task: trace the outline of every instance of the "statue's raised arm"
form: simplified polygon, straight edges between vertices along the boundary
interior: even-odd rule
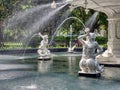
[[[78,36],[78,40],[83,44],[85,44],[85,40],[82,38],[86,38],[86,36],[89,36],[89,32],[90,32],[89,28],[85,28],[87,29],[83,30],[87,33],[86,34]]]
[[[42,39],[44,37],[41,33],[40,31],[38,34]]]

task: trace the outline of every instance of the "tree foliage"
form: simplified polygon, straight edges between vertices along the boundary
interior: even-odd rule
[[[2,21],[10,15],[12,14],[13,8],[17,5],[15,4],[19,3],[20,0],[0,0],[0,13],[1,11],[0,16],[0,21]]]
[[[18,9],[18,7],[21,9],[25,9],[29,7],[30,7],[31,1],[32,0],[25,0],[28,1],[23,4],[21,2],[25,1],[23,0],[0,0],[0,21],[2,21],[9,16],[13,14],[13,10],[15,13]],[[27,3],[27,4],[26,5],[26,3]],[[25,4],[25,5],[24,6],[24,4]]]

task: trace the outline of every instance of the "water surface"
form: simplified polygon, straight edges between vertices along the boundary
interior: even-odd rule
[[[81,56],[80,53],[73,53],[75,54],[67,53],[52,53],[53,57],[52,60],[46,61],[41,61],[37,60],[37,54],[32,54],[22,57],[23,58],[29,57],[29,59],[19,59],[16,57],[20,57],[22,56],[8,56],[8,58],[1,57],[0,62],[0,90],[120,90],[120,69],[118,68],[109,67],[105,67],[105,71],[102,73],[102,77],[100,78],[94,78],[78,77],[79,65],[79,61]],[[13,57],[13,61],[12,59]]]

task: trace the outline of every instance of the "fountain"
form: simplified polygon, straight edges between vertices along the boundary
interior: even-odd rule
[[[51,54],[47,47],[48,44],[47,35],[42,35],[41,33],[37,34],[43,39],[40,43],[39,49],[38,50],[39,58],[38,57],[33,59],[28,59],[23,62],[22,63],[19,59],[17,61],[18,57],[12,57],[6,56],[8,57],[2,55],[3,59],[1,57],[0,64],[1,68],[0,71],[1,75],[0,76],[0,86],[1,90],[97,90],[119,90],[120,88],[120,70],[119,68],[111,67],[106,67],[105,71],[103,67],[104,66],[99,65],[98,61],[95,56],[99,55],[102,51],[102,50],[99,46],[95,40],[94,42],[95,37],[94,33],[89,32],[88,28],[85,29],[86,34],[79,36],[78,39],[82,42],[83,46],[83,51],[82,58],[79,54],[79,56],[72,53],[73,54],[69,53],[67,56],[64,52],[58,53],[54,52],[55,54],[52,60],[46,61],[42,60],[40,61],[37,60],[40,59],[46,59],[46,57],[51,58]],[[53,17],[53,12],[48,15],[47,20],[45,15],[41,22],[38,19],[38,22],[34,23],[28,28],[32,28],[33,32],[31,34],[35,33],[38,29],[40,23],[41,25],[42,21],[48,22],[47,21],[52,15]],[[98,77],[100,76],[100,74],[102,78],[96,79],[90,78],[86,78],[82,77],[81,76]],[[34,56],[33,51],[32,54],[25,53],[32,57]],[[107,53],[111,54],[112,51],[110,47],[110,49]],[[77,19],[72,17],[71,17],[67,19],[66,20],[73,18],[71,19]],[[97,53],[95,51],[96,48],[99,49]],[[72,27],[70,31],[71,33],[71,37],[72,35]],[[80,77],[76,76],[77,74],[78,73],[79,73]],[[86,37],[86,41],[82,39]],[[54,12],[54,14],[59,11],[59,10]],[[83,71],[79,71],[80,68]],[[59,30],[57,29],[55,33]],[[72,49],[72,46],[70,42],[71,47]],[[68,0],[66,1],[70,1],[72,0]],[[104,73],[102,73],[103,71],[104,70]],[[113,21],[115,20],[110,20]],[[41,32],[43,31],[38,31]],[[78,65],[79,62],[79,67]]]
[[[81,59],[79,63],[79,68],[80,66],[81,71],[78,72],[80,76],[86,76],[95,77],[99,77],[101,72],[103,72],[104,69],[102,65],[100,66],[96,58],[96,56],[100,54],[100,52],[101,54],[103,50],[102,49],[95,40],[96,37],[94,33],[90,33],[90,32],[89,28],[86,28],[85,30],[86,34],[85,35],[81,35],[77,38],[79,39],[83,46],[82,58]],[[95,51],[97,48],[97,53],[95,53]],[[82,39],[85,38],[86,38],[86,41]]]
[[[106,51],[104,52],[103,53],[99,58],[98,56],[98,60],[99,60],[101,64],[103,64],[107,66],[120,66],[120,30],[119,32],[120,24],[120,10],[119,12],[120,7],[118,7],[118,3],[120,3],[120,1],[118,0],[117,0],[113,2],[110,2],[113,0],[106,1],[106,2],[103,0],[102,1],[96,0],[98,1],[92,0],[87,0],[88,3],[87,7],[91,9],[105,13],[107,15],[108,25],[107,24],[108,28],[108,41],[107,45],[108,47]],[[83,0],[75,0],[70,4],[77,6],[81,5],[83,8],[84,6],[82,3]],[[111,5],[114,3],[114,6]],[[103,4],[104,2],[104,6]],[[109,6],[108,4],[109,2]]]
[[[17,30],[15,31],[21,30],[19,31],[23,33],[22,36],[23,37],[19,37],[17,41],[24,42],[24,40],[28,39],[27,40],[27,42],[29,38],[34,34],[39,32],[39,31],[41,32],[48,26],[51,21],[53,21],[54,16],[60,12],[67,4],[64,4],[60,2],[59,2],[55,4],[57,5],[56,8],[52,9],[54,8],[50,8],[50,4],[45,4],[34,6],[25,10],[21,11],[14,15],[9,19],[8,20],[7,22],[6,20],[6,27],[5,25],[6,30],[8,30],[12,32],[12,30]],[[53,24],[55,23],[51,23],[51,28],[52,26],[53,28],[52,24]],[[20,36],[22,35],[19,35],[20,33],[17,35]],[[4,35],[7,36],[9,35]],[[14,35],[13,37],[15,37]]]
[[[85,26],[89,28],[90,30],[90,32],[94,32],[94,27],[95,29],[96,24],[98,21],[97,17],[99,13],[97,12],[95,12],[87,21],[85,24]]]
[[[76,43],[73,47],[72,44],[72,34],[73,32],[72,25],[70,25],[70,36],[69,34],[70,38],[68,50],[69,53],[73,53],[74,51],[75,46],[76,48]]]
[[[72,53],[74,49],[73,47],[72,49],[72,44],[71,46],[72,42],[72,36],[73,30],[72,29],[72,25],[70,25],[70,39],[69,43],[68,52]]]
[[[85,25],[84,24],[79,18],[75,17],[69,17],[67,18],[58,26],[56,30],[52,36],[51,40],[50,40],[49,44],[50,46],[55,36],[59,30],[59,29],[66,21],[71,19],[76,20],[78,20],[83,26],[85,29]],[[71,31],[72,31],[72,30],[71,29]]]
[[[42,60],[47,60],[51,59],[51,54],[49,50],[47,49],[48,43],[48,35],[43,35],[40,33],[39,32],[39,36],[43,39],[40,44],[39,47],[38,51],[37,51],[39,55],[39,58],[37,59]]]

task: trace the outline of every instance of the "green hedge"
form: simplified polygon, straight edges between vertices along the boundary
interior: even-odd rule
[[[66,42],[66,40],[67,38],[63,36],[56,36],[54,40],[57,42]]]
[[[69,44],[70,37],[58,36],[57,35],[54,39],[56,43],[57,46],[57,43],[61,43],[59,42]],[[42,39],[38,37],[34,37],[30,42],[28,46],[32,47],[33,48],[38,47]],[[107,44],[108,38],[99,36],[95,38],[97,39],[95,40],[99,43],[98,44],[102,45],[103,47],[107,47]],[[76,38],[77,37],[72,37],[72,42],[74,42]],[[49,36],[49,42],[51,38]]]
[[[57,42],[66,42],[70,40],[70,39],[69,35],[68,37],[60,36],[56,36],[54,40]],[[75,36],[74,36],[72,37],[72,41],[74,41],[78,38]]]
[[[99,43],[98,44],[102,45],[107,44],[108,38],[99,36],[95,38],[97,39],[95,40]]]

